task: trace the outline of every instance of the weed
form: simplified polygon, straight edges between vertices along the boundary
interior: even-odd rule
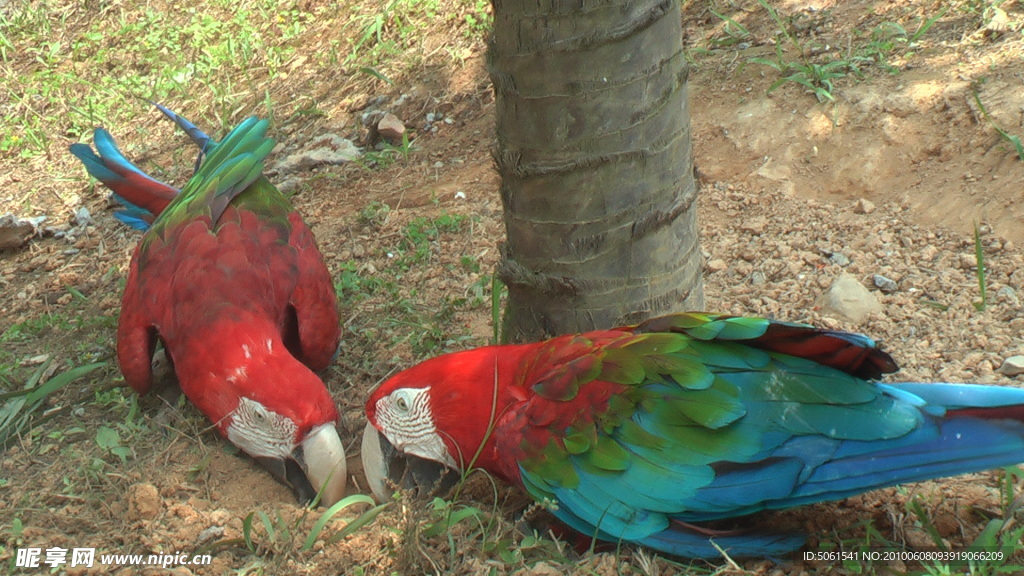
[[[470,9],[464,14],[464,21],[467,27],[466,36],[483,36],[490,32],[493,26],[493,17],[490,4],[487,0],[472,0]]]
[[[364,167],[368,169],[383,169],[388,167],[400,160],[407,161],[414,150],[412,143],[409,138],[408,131],[403,136],[402,144],[394,145],[386,141],[380,142],[376,148],[372,150],[368,149],[364,153],[357,161]]]
[[[1015,151],[1019,160],[1024,161],[1024,146],[1020,137],[1009,133],[996,124],[985,108],[980,99],[978,87],[974,86],[972,92],[975,101],[984,118],[992,125],[1002,139],[1011,144]]]
[[[974,303],[974,307],[979,311],[985,310],[987,303],[986,274],[983,247],[981,242],[979,226],[975,222],[974,227],[974,243],[976,263],[976,274],[979,286],[980,301]]]
[[[814,62],[808,55],[809,51],[800,41],[790,27],[768,0],[758,0],[759,4],[767,11],[777,28],[774,58],[755,57],[747,61],[770,67],[778,71],[782,77],[768,88],[768,93],[788,82],[803,86],[816,97],[819,102],[834,101],[835,82],[850,75],[861,78],[863,74],[860,66],[873,63],[889,73],[896,73],[898,69],[889,64],[888,57],[899,48],[908,48],[914,45],[949,8],[944,9],[934,16],[922,22],[913,34],[909,34],[900,24],[893,22],[882,22],[871,31],[869,42],[853,51],[852,45],[844,57],[836,57],[825,63]],[[727,24],[726,29],[731,30],[734,38],[745,38],[744,29],[737,24]],[[795,59],[787,58],[784,45],[788,45],[799,56]],[[728,22],[732,21],[715,14]]]
[[[796,60],[790,60],[786,58],[783,47],[783,42],[777,40],[775,59],[770,59],[758,57],[749,59],[749,62],[765,65],[778,71],[783,76],[768,88],[769,93],[787,82],[792,82],[803,86],[816,96],[819,102],[834,101],[834,81],[844,77],[851,73],[859,73],[854,62],[850,60],[838,59],[822,64],[814,63],[806,56],[804,47],[772,5],[766,0],[758,0],[759,4],[767,11],[778,28],[780,35],[787,40],[800,57]]]
[[[717,36],[711,39],[712,45],[716,47],[727,47],[739,44],[748,41],[750,34],[746,28],[735,20],[729,17],[709,9],[711,14],[723,21],[722,29],[723,35]]]
[[[320,494],[292,520],[288,520],[279,510],[273,517],[261,510],[251,512],[242,520],[242,537],[216,541],[201,548],[196,554],[211,553],[215,551],[242,547],[255,556],[281,561],[295,554],[299,540],[298,552],[305,553],[311,551],[318,539],[323,539],[325,545],[334,544],[371,523],[384,510],[388,507],[389,503],[374,506],[374,501],[369,496],[357,494],[346,497],[322,512],[304,537],[301,533],[311,513],[315,511],[320,498]],[[326,538],[322,538],[326,525],[342,512],[358,505],[369,505],[366,511],[349,520],[341,530]],[[261,526],[265,537],[259,540],[257,530]]]
[[[0,447],[6,447],[8,443],[17,438],[53,415],[53,411],[44,411],[43,407],[46,401],[51,395],[106,364],[102,362],[72,368],[47,379],[43,378],[51,364],[47,361],[39,367],[21,390],[0,393],[0,399],[3,403],[0,407]]]

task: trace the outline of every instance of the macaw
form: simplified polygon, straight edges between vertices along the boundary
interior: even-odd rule
[[[269,122],[249,117],[218,144],[181,117],[160,106],[160,110],[182,126],[205,153],[205,159],[181,191],[149,177],[124,158],[108,132],[97,128],[94,139],[99,155],[85,144],[73,144],[70,151],[83,161],[89,173],[107,185],[126,208],[115,215],[130,226],[146,230],[132,257],[117,333],[117,357],[126,382],[142,395],[152,386],[152,358],[159,340],[169,357],[183,393],[228,440],[269,470],[278,480],[292,487],[303,501],[311,500],[321,488],[321,502],[330,506],[344,495],[347,471],[344,450],[336,429],[337,409],[323,381],[313,372],[328,367],[340,343],[340,325],[333,283],[310,230],[286,198],[260,173],[275,141],[264,136]]]
[[[679,313],[649,320],[638,325],[558,337],[538,343],[486,347],[434,357],[393,376],[370,394],[366,406],[368,420],[395,451],[460,469],[479,468],[525,490],[563,522],[585,535],[612,542],[633,542],[674,556],[716,558],[720,548],[735,557],[777,556],[798,549],[805,540],[800,534],[713,529],[707,522],[847,497],[882,487],[1024,463],[1024,388],[942,383],[879,383],[875,379],[898,368],[892,358],[865,335],[818,329],[807,325],[705,313]],[[380,445],[364,442],[379,460],[367,470],[380,477]],[[381,478],[370,477],[370,486],[381,486]]]

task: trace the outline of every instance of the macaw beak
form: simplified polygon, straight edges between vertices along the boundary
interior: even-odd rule
[[[301,503],[311,502],[322,489],[320,504],[329,507],[341,499],[345,492],[347,477],[347,467],[344,449],[333,423],[328,423],[313,429],[295,449],[289,457],[283,459],[265,458],[256,458],[257,461],[281,482],[291,487],[296,493]]]
[[[443,464],[400,452],[369,421],[364,429],[361,452],[362,463],[369,487],[378,502],[390,501],[395,487],[412,491],[421,496],[445,493],[455,485],[461,476]]]

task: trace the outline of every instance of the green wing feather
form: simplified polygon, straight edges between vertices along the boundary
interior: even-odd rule
[[[269,122],[251,117],[240,124],[223,140],[210,150],[204,162],[178,195],[158,217],[143,242],[143,248],[155,237],[165,238],[168,232],[202,217],[208,218],[212,229],[230,202],[261,178],[265,159],[275,146],[275,141],[265,136]],[[253,201],[258,202],[260,198],[275,205],[279,204],[274,195],[253,194]],[[281,195],[280,199],[287,208],[287,202]]]
[[[520,472],[524,486],[535,498],[562,502],[575,516],[617,537],[641,537],[668,526],[668,516],[652,512],[685,510],[687,501],[715,480],[717,466],[740,466],[759,461],[789,439],[806,434],[839,440],[865,440],[900,437],[918,425],[921,416],[913,409],[894,410],[895,402],[858,374],[889,366],[891,360],[865,337],[817,330],[801,325],[699,313],[663,316],[632,328],[554,339],[538,354],[541,377],[526,376],[536,394],[527,410],[551,412],[550,403],[558,404],[557,412],[565,416],[543,419],[548,442],[542,446],[521,446]],[[778,349],[806,353],[807,359]]]

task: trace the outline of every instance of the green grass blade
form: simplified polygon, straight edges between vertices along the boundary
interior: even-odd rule
[[[978,281],[981,300],[974,303],[975,308],[979,311],[985,310],[987,303],[986,277],[984,255],[983,249],[980,237],[979,227],[976,222],[974,225],[974,242],[976,262],[977,269],[976,273]]]
[[[374,501],[371,497],[361,494],[357,494],[345,498],[339,501],[326,510],[318,519],[307,537],[302,549],[304,551],[311,549],[317,539],[325,526],[335,515],[349,507],[358,504],[366,504],[373,505]]]
[[[336,534],[325,540],[325,544],[333,544],[354,533],[371,522],[385,509],[390,506],[390,502],[373,507],[349,523],[341,530]]]

